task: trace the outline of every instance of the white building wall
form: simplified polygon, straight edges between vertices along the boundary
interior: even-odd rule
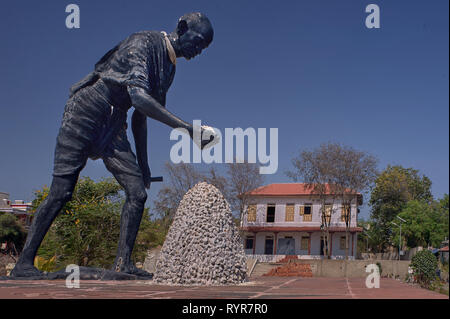
[[[250,199],[249,204],[256,204],[256,222],[247,222],[247,213],[244,214],[244,218],[241,222],[241,226],[278,227],[320,227],[321,223],[321,206],[322,202],[309,196],[287,197],[270,197],[256,196]],[[300,255],[308,255],[308,250],[301,250],[301,238],[310,234],[306,232],[278,232],[277,239],[289,236],[295,238],[295,254]],[[345,222],[341,222],[341,201],[334,200],[330,227],[345,227]],[[255,255],[263,255],[265,248],[265,240],[267,236],[273,236],[274,240],[276,235],[272,232],[260,232],[256,234],[255,251]],[[321,232],[317,231],[311,233],[311,241],[310,254],[317,256],[321,254]],[[341,233],[333,233],[333,256],[345,256],[345,250],[340,249],[340,237],[345,236],[345,232]],[[303,217],[300,214],[300,206],[312,203],[312,222],[303,221]],[[351,227],[357,227],[357,199],[356,196],[351,205]],[[271,223],[266,223],[267,207],[270,203],[275,205],[275,222]],[[285,218],[286,208],[286,204],[294,204],[294,222],[286,222]],[[357,239],[357,235],[354,233],[353,246],[353,252],[356,256]],[[247,249],[246,254],[253,254],[253,249]],[[349,233],[349,245],[352,244],[351,235],[353,234]],[[243,237],[244,241],[246,235],[252,236],[255,234],[247,233]],[[348,252],[351,257],[352,250],[351,245]],[[331,196],[329,203],[333,202]]]
[[[244,226],[285,226],[290,227],[311,226],[315,226],[317,227],[321,225],[321,202],[308,196],[296,197],[268,197],[256,196],[249,200],[249,204],[257,204],[257,211],[256,222],[248,222],[246,213],[244,214],[244,218],[241,225]],[[341,201],[335,200],[333,206],[333,210],[331,218],[331,227],[345,227],[345,222],[340,222],[341,214]],[[304,222],[303,218],[300,214],[300,206],[305,205],[306,204],[312,204],[312,222]],[[357,227],[357,211],[358,207],[356,198],[352,201],[351,210],[351,227]],[[266,223],[267,213],[267,204],[275,204],[275,223]],[[286,222],[285,219],[286,204],[294,204],[294,222]],[[332,201],[330,198],[330,204]]]

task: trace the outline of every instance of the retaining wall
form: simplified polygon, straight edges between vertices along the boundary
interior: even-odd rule
[[[369,273],[366,272],[366,265],[380,263],[382,270],[381,276],[400,277],[401,279],[405,279],[408,273],[410,261],[382,260],[375,261],[367,260],[349,260],[347,261],[343,260],[294,260],[290,262],[306,263],[310,264],[314,277],[348,277],[352,278],[357,277],[366,277]]]
[[[366,277],[369,273],[366,272],[366,265],[380,263],[382,270],[381,276],[398,277],[402,279],[405,279],[408,273],[410,262],[409,260],[348,260],[326,259],[318,259],[323,256],[313,256],[317,258],[310,259],[304,258],[295,259],[288,261],[299,263],[310,264],[314,277]],[[251,260],[251,268],[253,268],[253,262],[257,261],[259,263],[277,263],[285,257],[285,255],[249,255],[247,256],[249,263]]]

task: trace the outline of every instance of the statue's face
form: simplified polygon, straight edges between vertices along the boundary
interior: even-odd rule
[[[208,47],[212,40],[212,29],[209,23],[196,22],[198,23],[189,23],[184,33],[179,36],[179,42],[181,54],[188,60],[198,55],[207,47]]]

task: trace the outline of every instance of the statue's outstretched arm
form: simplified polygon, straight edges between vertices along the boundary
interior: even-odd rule
[[[128,92],[133,106],[141,113],[151,118],[159,121],[173,128],[182,128],[187,129],[192,138],[193,134],[193,128],[191,124],[185,122],[165,109],[165,108],[152,97],[146,93],[144,89],[138,87],[128,86]]]
[[[151,174],[148,163],[147,144],[147,117],[143,114],[137,110],[134,110],[132,117],[132,130],[135,142],[137,159],[138,163],[143,175],[144,184],[147,189],[150,188],[150,180]]]

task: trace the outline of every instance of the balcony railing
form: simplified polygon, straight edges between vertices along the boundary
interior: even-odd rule
[[[312,215],[310,214],[304,214],[303,216],[303,220],[304,222],[308,222],[312,221]]]

